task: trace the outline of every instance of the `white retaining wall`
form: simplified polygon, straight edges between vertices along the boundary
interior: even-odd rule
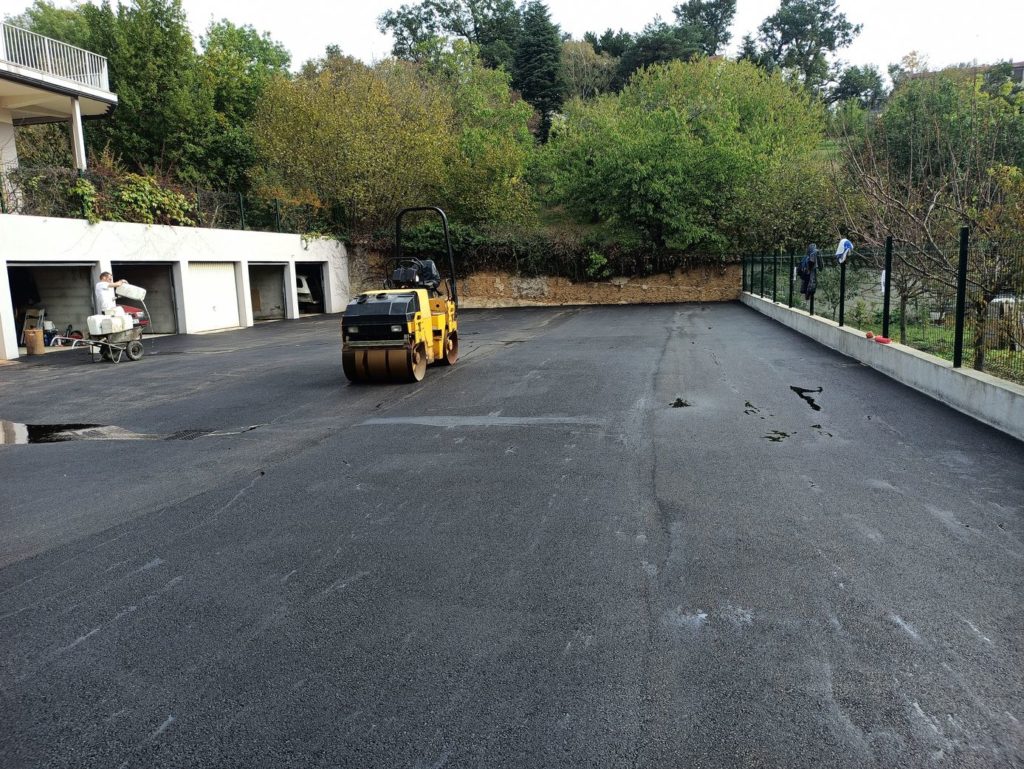
[[[0,215],[0,360],[19,357],[7,267],[28,264],[43,266],[67,264],[90,265],[92,283],[115,262],[171,264],[175,288],[175,308],[179,333],[190,333],[195,330],[187,315],[188,297],[205,288],[189,274],[189,262],[226,262],[234,264],[239,320],[244,327],[253,324],[248,264],[282,264],[285,272],[285,317],[298,318],[299,310],[295,287],[296,265],[312,264],[324,267],[324,312],[341,313],[347,305],[350,291],[346,250],[339,241],[320,238],[308,240],[299,235],[108,222],[92,224],[82,220],[10,215]]]
[[[885,345],[866,338],[863,331],[838,326],[835,322],[744,292],[740,295],[743,303],[781,323],[877,370],[978,420],[1024,441],[1024,387],[968,368],[954,369],[950,362],[896,343]]]

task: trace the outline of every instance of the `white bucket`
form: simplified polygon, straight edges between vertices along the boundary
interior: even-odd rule
[[[138,300],[144,300],[147,293],[146,289],[129,284],[125,284],[115,288],[115,293],[119,296],[129,299]]]

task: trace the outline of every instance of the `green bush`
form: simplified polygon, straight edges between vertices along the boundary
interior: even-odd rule
[[[529,229],[491,232],[454,222],[450,228],[457,275],[461,276],[480,271],[502,271],[524,276],[560,276],[579,282],[618,276],[633,277],[669,272],[702,264],[722,264],[718,256],[701,256],[651,247],[637,241],[629,241],[598,231],[581,234]],[[444,272],[447,265],[442,228],[439,222],[430,221],[404,227],[403,232],[403,255],[434,259]],[[384,236],[363,243],[371,250],[391,254],[394,240]]]
[[[192,226],[196,225],[189,213],[191,207],[187,198],[180,193],[163,187],[153,178],[136,174],[128,174],[118,180],[110,196],[106,218],[115,221]]]

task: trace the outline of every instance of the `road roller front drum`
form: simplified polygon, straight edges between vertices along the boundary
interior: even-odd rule
[[[386,383],[412,383],[421,381],[424,377],[427,365],[427,355],[422,344],[413,348],[388,348],[343,350],[343,369],[346,376],[351,382]]]

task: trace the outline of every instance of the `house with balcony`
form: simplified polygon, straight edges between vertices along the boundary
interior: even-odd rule
[[[293,318],[312,312],[341,312],[349,298],[347,255],[341,242],[289,234],[112,222],[89,223],[83,220],[0,212],[0,362],[24,355],[24,324],[29,310],[42,314],[43,327],[58,335],[84,328],[85,318],[93,313],[93,287],[102,271],[147,289],[148,331],[159,333],[197,333],[248,326],[260,321]],[[74,166],[81,172],[87,169],[82,120],[107,117],[117,105],[117,96],[110,91],[107,60],[99,55],[3,22],[0,26],[0,190],[5,200],[17,202],[18,192],[8,180],[8,173],[18,166],[16,127],[44,123],[69,122]],[[308,287],[304,295],[298,294],[298,285]]]
[[[74,164],[80,170],[87,168],[82,120],[106,116],[116,107],[117,97],[109,88],[107,61],[105,57],[3,22],[0,26],[0,173],[18,166],[15,126],[57,122],[69,122]]]

